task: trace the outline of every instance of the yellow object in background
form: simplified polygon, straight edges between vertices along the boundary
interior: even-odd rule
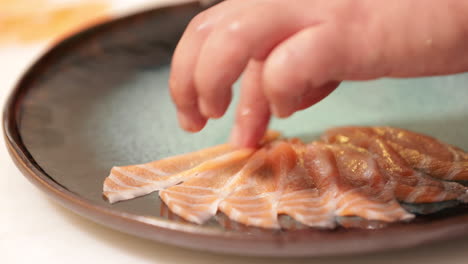
[[[64,1],[40,0],[0,0],[0,45],[5,44],[29,44],[40,41],[61,38],[85,27],[102,21],[108,19],[109,15],[110,5],[107,1]]]

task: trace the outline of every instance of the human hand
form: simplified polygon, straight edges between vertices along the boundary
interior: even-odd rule
[[[328,95],[344,80],[366,80],[384,77],[412,77],[455,73],[468,70],[468,2],[456,0],[418,0],[396,1],[362,0],[293,0],[289,1],[267,0],[230,0],[221,3],[201,13],[191,21],[177,47],[173,59],[170,80],[171,94],[176,105],[181,126],[186,130],[194,132],[202,129],[209,118],[218,118],[223,116],[231,100],[231,86],[243,72],[240,101],[237,107],[236,118],[231,138],[234,144],[245,147],[254,147],[265,133],[272,112],[277,117],[287,117],[295,112],[313,105]]]

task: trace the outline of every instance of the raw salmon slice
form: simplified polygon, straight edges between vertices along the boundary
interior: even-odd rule
[[[244,174],[237,181],[233,182],[236,186],[228,197],[220,203],[220,210],[232,219],[243,224],[257,226],[265,228],[281,228],[277,215],[282,214],[288,215],[299,222],[307,226],[326,228],[333,228],[335,225],[333,212],[334,208],[329,206],[330,194],[324,191],[322,193],[317,189],[304,164],[305,146],[297,141],[293,143],[282,141],[274,142],[270,148],[260,150],[251,159],[263,160],[263,164],[256,170],[252,170],[251,174]],[[300,228],[300,226],[292,225],[286,228]]]
[[[112,203],[141,196],[173,186],[182,182],[188,177],[196,176],[199,172],[210,170],[215,166],[229,164],[231,159],[237,155],[228,155],[236,150],[229,144],[223,144],[194,152],[176,156],[144,164],[119,167],[113,167],[110,174],[104,181],[103,195]],[[275,131],[268,131],[263,141],[266,143],[274,140],[281,135]]]
[[[416,171],[409,166],[406,161],[402,158],[384,141],[380,139],[372,139],[373,142],[370,146],[369,151],[376,155],[376,160],[383,172],[387,174],[395,183],[395,188],[394,193],[396,198],[400,201],[408,203],[430,203],[454,200],[459,200],[463,202],[468,202],[468,197],[467,188],[460,184],[453,182],[444,181],[430,177],[422,172]]]
[[[369,153],[364,150],[349,146],[331,145],[320,142],[313,142],[308,145],[306,164],[310,171],[309,175],[313,178],[319,190],[324,190],[327,195],[326,203],[335,216],[341,217],[357,217],[373,221],[391,222],[401,220],[411,219],[413,216],[400,207],[391,194],[392,188],[387,179],[380,174]],[[340,224],[346,223],[340,220]],[[353,220],[354,223],[359,220]]]
[[[414,216],[403,209],[396,200],[393,193],[394,187],[393,181],[381,173],[376,162],[367,150],[350,145],[341,144],[343,145],[331,145],[329,146],[334,155],[338,169],[336,205],[337,209],[335,214],[339,216],[358,216],[364,219],[391,222],[412,219]]]
[[[446,148],[452,151],[452,160],[442,160],[437,157],[428,155],[417,150],[408,148],[389,140],[389,144],[409,163],[412,167],[436,178],[446,180],[461,181],[468,180],[468,161],[465,157],[466,153],[460,151],[450,146]]]
[[[330,178],[337,177],[329,172],[332,170],[331,165],[323,156],[320,151],[318,151],[312,146],[307,147],[303,144],[295,143],[289,149],[285,148],[284,152],[294,150],[296,157],[294,162],[295,166],[288,175],[285,176],[284,184],[281,191],[281,196],[278,208],[278,214],[287,214],[299,222],[307,226],[323,228],[333,228],[336,226],[334,212],[335,208],[334,201],[334,193],[329,191],[330,183]]]
[[[380,136],[388,140],[390,143],[409,164],[414,168],[422,171],[434,177],[447,180],[468,180],[468,154],[462,150],[431,137],[417,133],[401,129],[386,127],[377,127],[372,129]]]
[[[219,205],[219,209],[231,219],[245,225],[276,229],[280,227],[277,220],[277,210],[276,205],[279,199],[277,191],[278,183],[278,175],[274,174],[272,160],[268,157],[270,151],[266,147],[257,151],[252,158],[246,165],[254,168],[233,181],[230,186],[231,192]]]
[[[196,172],[193,177],[188,178],[182,183],[160,191],[159,193],[160,197],[169,208],[175,213],[181,217],[189,221],[201,224],[216,214],[219,202],[224,198],[223,192],[227,191],[225,188],[241,169],[254,150],[245,149],[229,153],[229,158],[225,159],[226,163],[219,163],[206,170],[199,170],[195,169]]]
[[[428,203],[454,200],[467,201],[467,188],[457,183],[442,181],[431,177],[422,172],[414,170],[387,142],[384,138],[377,136],[375,132],[372,128],[364,128],[348,127],[329,130],[324,137],[325,141],[332,143],[341,143],[350,144],[367,149],[372,153],[383,173],[384,173],[394,181],[395,185],[394,193],[398,201],[409,203]]]
[[[130,199],[172,186],[181,182],[184,175],[192,175],[197,172],[192,170],[192,174],[182,172],[195,168],[204,162],[219,156],[230,153],[234,150],[231,146],[227,144],[217,146],[199,151],[144,164],[121,167],[113,167],[110,174],[104,181],[104,196],[112,203],[124,200]]]
[[[298,139],[276,140],[278,133],[268,133],[259,149],[236,149],[226,144],[141,165],[114,167],[104,183],[104,195],[112,202],[129,199],[155,191],[160,191],[159,195],[171,212],[185,220],[200,224],[215,216],[218,210],[224,213],[216,216],[219,222],[236,230],[251,230],[249,226],[274,229],[283,228],[301,229],[305,226],[324,228],[333,228],[337,225],[356,227],[374,228],[386,223],[411,219],[415,216],[405,210],[397,201],[414,204],[433,204],[441,202],[468,201],[467,188],[459,184],[444,179],[463,179],[468,156],[464,151],[423,135],[403,130],[385,127],[347,127],[329,130],[322,137],[324,141],[305,144]],[[295,219],[299,224],[291,224],[290,218]]]
[[[328,142],[346,143],[352,140],[356,142],[356,137],[363,138],[356,135],[363,134],[373,138],[379,137],[396,150],[401,157],[413,168],[436,178],[447,180],[468,180],[468,153],[458,148],[442,142],[434,138],[424,135],[402,129],[387,127],[339,127],[327,131],[322,137]]]

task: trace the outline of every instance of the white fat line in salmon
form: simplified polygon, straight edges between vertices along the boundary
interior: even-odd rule
[[[447,194],[447,190],[445,189],[438,195],[437,195],[435,199],[432,200],[435,202],[441,202],[446,200]]]
[[[468,166],[462,166],[464,162],[453,162],[452,165],[447,174],[444,178],[444,179],[451,180],[453,179],[464,170],[464,167],[468,167]],[[468,161],[466,164],[468,165]]]
[[[249,201],[256,200],[264,198],[270,197],[276,194],[276,192],[267,192],[254,196],[246,197],[232,196],[228,196],[228,200],[234,199],[235,200]]]
[[[336,210],[337,215],[338,214],[340,214],[349,207],[354,204],[361,201],[367,201],[365,202],[369,201],[361,197],[357,197],[355,198],[345,202],[344,204],[340,206],[341,207]],[[339,202],[336,203],[339,204]]]
[[[106,192],[105,195],[110,203],[113,203],[124,200],[128,200],[137,197],[145,195],[150,193],[154,191],[154,187],[152,186],[142,186],[136,189],[120,190],[113,192]]]
[[[104,185],[103,190],[105,192],[119,192],[120,190],[115,189],[108,186],[109,185]]]
[[[158,181],[156,180],[149,180],[138,175],[134,173],[127,171],[120,167],[113,167],[112,170],[114,170],[123,175],[136,181],[144,183],[153,183]],[[155,175],[158,176],[160,175]]]
[[[138,164],[140,165],[135,165],[135,167],[140,168],[147,171],[155,174],[159,176],[168,176],[172,174],[173,173],[170,173],[166,172],[154,167],[152,167],[146,164]]]
[[[194,172],[194,173],[187,176],[185,180],[186,182],[189,179],[202,179],[207,178],[205,179],[210,179],[212,178],[214,173],[211,171],[206,170],[208,171]]]
[[[336,226],[336,224],[334,216],[327,215],[323,216],[309,215],[307,216],[302,214],[292,213],[291,216],[293,218],[300,223],[307,226],[312,227],[328,228],[332,228]]]
[[[188,214],[183,214],[187,211],[180,206],[176,204],[175,204],[171,206],[171,210],[176,214],[185,219],[189,221],[194,222],[198,224],[202,224],[207,218],[211,217],[211,214],[206,213],[204,214],[198,214],[194,212],[192,212]]]
[[[257,185],[253,184],[242,184],[244,185],[240,185],[233,189],[231,192],[232,193],[238,192],[249,188],[253,188]],[[228,184],[227,186],[229,186]]]
[[[415,177],[416,175],[417,182],[414,187],[418,187],[420,185],[430,184],[432,182],[439,182],[443,184],[448,184],[450,182],[445,181],[442,179],[438,178],[434,178],[430,176],[424,172],[415,170],[414,173]],[[444,186],[445,189],[445,185]]]
[[[193,222],[199,224],[203,224],[203,223],[207,217],[205,216],[198,216],[191,214],[185,216],[188,221]],[[210,217],[209,215],[208,217]]]
[[[238,208],[260,208],[265,206],[264,204],[260,203],[253,203],[249,204],[241,203],[235,203],[231,201],[229,201],[230,206]]]
[[[237,208],[233,207],[231,209],[231,214],[237,214],[242,215],[248,217],[263,215],[267,214],[268,215],[275,215],[275,217],[277,213],[270,209],[266,209],[258,211],[239,211]]]
[[[451,153],[453,157],[453,161],[456,162],[461,160],[460,153],[452,147],[451,146],[447,146],[447,148]]]
[[[309,223],[308,224],[306,219],[304,224],[306,224],[308,226],[320,228],[334,228],[336,227],[336,223],[333,221],[326,220],[320,221],[316,221]]]
[[[292,199],[288,200],[280,200],[280,204],[289,204],[299,202],[304,202],[317,203],[317,201],[322,201],[324,197],[320,196],[319,197],[307,198]]]
[[[263,221],[263,219],[259,218],[248,218],[247,220],[247,224],[249,224],[255,226],[260,226]]]
[[[421,159],[418,164],[418,168],[423,169],[427,167],[433,162],[432,157],[428,156],[418,152],[419,151],[414,151],[417,155],[421,157]]]
[[[130,199],[148,194],[158,190],[160,186],[146,185],[133,189],[121,190],[117,190],[113,189],[106,185],[104,187],[104,194],[108,199],[110,203],[114,203],[120,201]],[[173,183],[168,183],[166,184],[170,185]]]
[[[204,162],[201,164],[210,162],[221,163],[221,164],[226,162],[239,161],[245,158],[250,155],[250,151],[242,150],[236,150],[238,151],[233,151],[223,154],[212,159]],[[241,155],[234,155],[239,153],[243,154]],[[232,157],[233,156],[236,158],[234,160]]]
[[[169,205],[173,204],[185,205],[191,208],[195,208],[204,207],[209,208],[210,206],[209,204],[205,204],[205,203],[202,204],[198,203],[194,203],[188,202],[183,200],[168,196],[167,194],[163,193],[160,194],[160,195],[167,204]]]
[[[182,185],[177,185],[178,188],[184,188],[200,190],[204,190],[208,191],[217,192],[220,190],[218,189],[208,187],[198,186]]]
[[[383,216],[381,211],[378,212],[366,210],[364,210],[360,213],[363,215],[362,217],[367,219],[368,220],[386,221],[390,219],[382,219]],[[391,216],[388,214],[383,215],[387,218],[388,218]]]
[[[412,192],[404,199],[404,201],[409,203],[413,203],[422,195],[429,189],[430,189],[430,186],[417,186],[416,184],[416,186]]]
[[[407,211],[400,207],[396,207],[395,209],[389,211],[385,211],[385,216],[389,216],[389,217],[393,215],[401,215],[401,216],[397,218],[400,220],[407,220],[412,219],[416,216],[415,215],[407,212]],[[367,215],[372,215],[372,218],[377,219],[378,219],[382,212],[380,211],[373,211],[365,209],[363,210],[369,214]]]
[[[138,188],[138,186],[134,187],[136,186],[131,186],[126,184],[116,177],[115,174],[111,173],[109,177],[108,176],[108,180],[110,180],[116,184],[117,185],[121,187],[127,188],[130,189],[134,189]]]
[[[242,213],[234,208],[232,208],[229,213],[229,217],[235,221],[241,222],[239,221],[241,221],[243,217],[247,217],[246,222],[255,226],[259,226],[263,221],[264,223],[264,219],[243,213]],[[279,226],[278,222],[273,222],[271,226],[271,227],[278,228]],[[271,218],[272,220],[276,220],[277,219],[276,212],[269,211],[272,213],[272,217],[274,215],[276,216]]]
[[[337,204],[338,203],[339,203],[348,196],[352,194],[358,193],[359,196],[361,190],[358,188],[354,188],[356,189],[352,189],[340,194],[339,193],[335,200]]]
[[[181,215],[182,212],[184,212],[184,209],[178,205],[176,204],[172,204],[172,203],[170,204],[171,206],[170,210],[176,214],[179,215]],[[169,205],[170,199],[171,198],[167,198],[167,202],[166,200],[167,205]]]
[[[281,199],[287,198],[291,196],[299,195],[304,194],[317,194],[318,191],[314,189],[305,189],[303,190],[291,192],[288,192],[281,195]]]
[[[228,214],[229,218],[230,218],[236,221],[238,221],[242,215],[237,209],[233,208],[231,208],[229,207],[230,210],[226,210],[227,209],[228,209],[226,205],[226,208],[223,208],[225,206],[221,206],[225,204],[221,203],[220,202],[220,206],[221,208],[225,209],[225,211],[228,211],[229,215]]]
[[[238,162],[245,158],[249,156],[250,151],[241,150],[233,151],[203,162],[196,166],[183,172],[175,174],[184,179],[179,182],[190,180],[188,179],[195,178],[212,177],[212,172],[205,169],[201,171],[196,171],[200,168],[206,167],[208,165],[214,166],[212,165],[219,166],[231,162]],[[237,153],[239,155],[233,155]]]
[[[200,194],[194,195],[196,194],[190,194],[182,192],[166,189],[164,190],[162,190],[161,193],[166,193],[179,195],[194,199],[197,199],[209,197],[215,197],[219,196],[215,193],[207,194]]]
[[[279,206],[279,207],[282,211],[291,210],[300,210],[306,212],[318,212],[323,211],[328,208],[323,206],[317,207],[311,207],[303,205],[299,206]]]

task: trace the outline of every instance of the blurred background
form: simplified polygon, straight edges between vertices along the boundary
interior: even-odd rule
[[[6,95],[30,64],[53,44],[70,35],[94,24],[103,22],[107,20],[133,13],[153,7],[189,2],[194,0],[0,0],[0,105],[3,105]]]
[[[191,1],[189,0],[0,0],[0,45],[34,44],[34,43],[62,37],[87,26],[109,19],[113,17],[130,13],[143,9],[166,4],[172,4]]]

